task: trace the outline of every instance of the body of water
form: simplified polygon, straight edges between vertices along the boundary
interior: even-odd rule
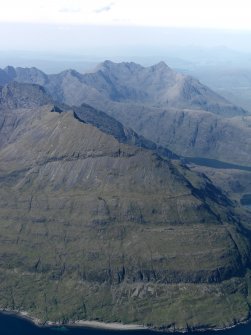
[[[187,163],[192,163],[198,165],[214,168],[221,169],[234,169],[251,172],[251,167],[249,166],[245,166],[234,164],[223,162],[218,160],[205,158],[199,157],[183,157]]]
[[[3,335],[157,335],[162,334],[158,332],[154,332],[146,330],[112,330],[76,327],[39,327],[35,325],[31,322],[26,319],[18,317],[15,315],[10,314],[0,313],[0,334]],[[251,335],[251,323],[246,324],[238,326],[227,330],[215,332],[215,331],[196,332],[192,332],[189,334],[198,335]]]
[[[251,210],[251,194],[245,194],[241,199],[241,201],[240,201],[242,205]]]

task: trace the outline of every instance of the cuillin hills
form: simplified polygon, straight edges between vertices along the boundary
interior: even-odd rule
[[[114,63],[106,60],[90,73],[81,74],[73,70],[68,70],[56,75],[47,75],[35,68],[16,68],[8,67],[0,73],[1,82],[6,83],[13,80],[25,83],[32,83],[42,85],[55,101],[73,106],[80,106],[85,103],[105,112],[136,132],[160,146],[167,148],[179,155],[187,157],[198,157],[218,160],[229,163],[251,166],[251,160],[249,150],[251,143],[251,135],[250,131],[251,117],[245,110],[232,104],[195,79],[172,70],[163,62],[146,68],[134,63]]]
[[[57,75],[47,75],[35,68],[19,68],[7,67],[3,71],[6,75],[5,84],[13,80],[25,83],[30,83],[42,85],[47,89],[48,93],[56,99],[69,105],[76,105],[86,102],[85,99],[92,99],[106,101],[142,103],[152,107],[168,107],[184,109],[188,108],[208,111],[225,116],[245,115],[248,113],[241,108],[235,106],[193,78],[174,71],[163,62],[150,67],[146,68],[134,63],[114,63],[110,61],[105,61],[98,66],[93,72],[89,73],[81,74],[74,70],[67,70]],[[73,91],[74,87],[77,91]]]
[[[1,88],[0,101],[0,303],[1,309],[22,310],[45,321],[67,322],[81,319],[143,324],[155,329],[176,330],[215,328],[227,326],[248,319],[250,311],[250,216],[239,208],[204,176],[192,172],[170,153],[161,155],[153,142],[145,146],[138,143],[138,138],[144,144],[146,140],[123,126],[119,122],[87,105],[78,108],[56,103],[40,85],[11,83]]]

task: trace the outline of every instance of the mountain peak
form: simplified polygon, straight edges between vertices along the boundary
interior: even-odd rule
[[[70,76],[79,78],[80,76],[81,78],[81,74],[75,70],[73,69],[69,69],[62,71],[59,75],[63,77],[66,76]]]
[[[151,68],[153,68],[162,70],[166,69],[164,70],[171,70],[171,69],[164,61],[160,61],[160,62],[156,64],[151,66]]]
[[[144,68],[140,65],[136,63],[132,62],[124,62],[116,63],[109,60],[107,60],[98,65],[94,72],[99,71],[97,70],[106,71],[112,71],[129,72],[134,72],[142,69]]]
[[[9,64],[4,70],[7,75],[8,75],[11,80],[13,80],[15,78],[16,74],[15,68],[13,66],[9,66]]]

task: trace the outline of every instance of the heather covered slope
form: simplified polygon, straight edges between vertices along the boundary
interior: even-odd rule
[[[161,158],[150,150],[124,144],[97,128],[74,117],[74,112],[64,112],[50,104],[29,108],[2,108],[0,112],[14,116],[15,122],[3,122],[0,132],[0,139],[5,138],[5,143],[0,150],[0,279],[0,304],[2,308],[24,310],[45,320],[96,319],[106,321],[116,321],[145,324],[156,328],[184,329],[190,327],[222,327],[247,318],[249,314],[249,281],[250,247],[248,219],[205,177],[195,174],[177,162]],[[11,136],[6,139],[6,126]]]

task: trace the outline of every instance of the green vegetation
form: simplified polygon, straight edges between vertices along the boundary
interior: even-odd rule
[[[96,320],[110,322],[119,322],[141,324],[156,328],[174,329],[199,328],[220,328],[245,320],[249,317],[250,281],[249,274],[244,278],[227,280],[220,284],[192,284],[187,283],[173,284],[160,284],[152,282],[146,283],[125,283],[114,285],[83,282],[77,282],[71,278],[67,278],[57,281],[50,279],[46,276],[37,274],[19,273],[15,271],[1,271],[0,302],[2,308],[28,311],[30,315],[38,317],[41,321],[59,321],[63,323],[81,319]]]
[[[197,175],[177,162],[163,159],[150,151],[119,143],[115,138],[75,119],[71,113],[51,113],[52,105],[34,109],[5,110],[7,132],[1,131],[6,141],[0,152],[0,308],[24,310],[44,321],[50,320],[63,322],[82,319],[143,324],[156,328],[177,329],[214,327],[223,327],[248,318],[251,286],[248,268],[250,264],[250,219],[235,209],[232,203],[207,178]]]

